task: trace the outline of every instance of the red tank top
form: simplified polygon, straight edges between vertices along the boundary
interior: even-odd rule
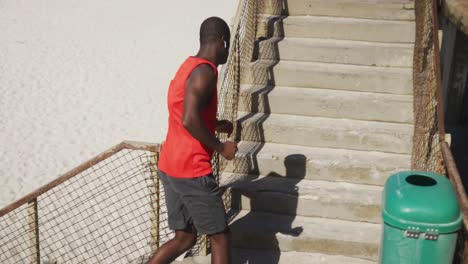
[[[211,66],[217,77],[218,75],[217,67],[209,61],[201,58],[193,57],[188,57],[180,67],[170,85],[168,92],[168,101],[169,125],[167,135],[160,154],[160,159],[158,165],[158,169],[173,177],[182,178],[194,178],[204,176],[212,173],[211,164],[211,159],[213,154],[213,150],[204,145],[192,136],[182,125],[182,118],[184,106],[184,99],[186,82],[193,70],[201,64],[207,64]],[[213,135],[215,134],[217,105],[217,88],[215,83],[215,88],[212,96],[208,104],[201,114],[204,124]]]

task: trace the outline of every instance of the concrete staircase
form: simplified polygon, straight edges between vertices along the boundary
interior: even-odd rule
[[[414,35],[414,3],[410,0],[288,0],[287,5],[288,16],[269,15],[268,4],[259,18],[259,38],[254,61],[250,66],[249,74],[242,80],[239,105],[240,145],[236,159],[228,163],[222,177],[222,184],[231,188],[232,208],[239,209],[231,222],[235,263],[374,263],[378,258],[381,227],[380,209],[382,185],[392,172],[409,169],[413,127],[412,62]]]

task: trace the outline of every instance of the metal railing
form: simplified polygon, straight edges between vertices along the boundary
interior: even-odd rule
[[[433,34],[433,43],[435,51],[434,54],[434,70],[436,74],[437,88],[437,114],[439,138],[441,146],[441,150],[446,171],[448,176],[455,188],[461,211],[463,215],[463,227],[460,232],[461,242],[458,259],[460,263],[468,263],[468,204],[468,198],[459,172],[449,145],[445,139],[446,131],[445,127],[443,88],[442,89],[440,58],[439,43],[439,37],[438,33],[439,29],[438,14],[438,0],[432,0],[433,12],[433,27],[436,34]]]
[[[439,138],[441,146],[441,151],[447,175],[451,181],[455,188],[461,211],[463,215],[463,227],[460,233],[460,242],[458,254],[459,263],[468,263],[468,198],[459,172],[449,145],[445,138],[446,134],[443,102],[443,94],[440,70],[440,58],[438,34],[434,34],[434,42],[435,50],[434,54],[435,64],[435,69],[437,77],[437,100],[438,104],[437,113]],[[438,19],[437,4],[436,0],[433,0],[434,12],[434,17],[433,19],[435,32],[438,32],[439,28]]]

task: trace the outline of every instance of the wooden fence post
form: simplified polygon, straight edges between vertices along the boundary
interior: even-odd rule
[[[39,234],[39,226],[38,213],[37,198],[35,198],[28,203],[28,222],[29,232],[30,256],[30,263],[33,264],[40,264],[40,257]]]
[[[151,215],[151,234],[152,241],[151,255],[159,248],[160,238],[159,240],[160,224],[159,214],[160,210],[160,189],[159,178],[157,174],[157,164],[159,157],[159,153],[155,153],[152,157],[150,163],[151,169],[150,167],[151,175],[151,208],[152,206]]]

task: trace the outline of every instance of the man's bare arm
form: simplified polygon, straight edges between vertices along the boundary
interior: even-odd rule
[[[202,110],[208,103],[212,96],[216,80],[216,76],[211,67],[207,65],[203,64],[193,70],[186,83],[184,102],[184,107],[182,119],[182,124],[192,136],[203,144],[213,149],[218,152],[223,152],[224,146],[214,135],[213,136],[203,122],[201,115]]]

